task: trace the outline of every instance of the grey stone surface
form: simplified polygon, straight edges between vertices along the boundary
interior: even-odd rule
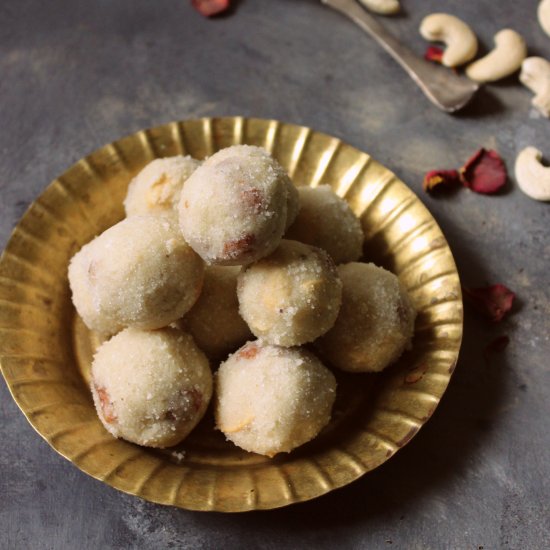
[[[501,281],[517,292],[519,305],[507,322],[491,327],[467,308],[464,345],[457,370],[437,412],[415,439],[382,467],[353,484],[317,500],[277,511],[236,515],[194,513],[155,505],[118,492],[82,473],[57,454],[30,427],[10,397],[4,382],[0,383],[0,547],[8,549],[183,548],[486,548],[550,548],[549,511],[550,447],[549,414],[550,301],[548,291],[550,205],[533,202],[521,193],[511,177],[506,193],[488,198],[464,190],[446,198],[434,199],[421,192],[422,173],[432,168],[459,166],[479,146],[498,148],[511,171],[517,150],[530,143],[549,153],[550,124],[530,109],[531,94],[512,78],[486,88],[471,106],[455,117],[434,109],[399,68],[360,30],[315,0],[242,0],[233,15],[210,22],[198,16],[186,0],[56,0],[5,0],[0,6],[0,249],[27,206],[53,178],[90,151],[125,134],[172,120],[214,115],[241,115],[280,119],[306,125],[337,136],[366,151],[393,170],[418,193],[439,222],[454,251],[464,284],[472,286]],[[426,46],[416,31],[421,18],[434,10],[454,13],[471,23],[486,49],[491,47],[493,33],[509,25],[525,35],[530,51],[550,58],[550,40],[536,24],[536,1],[403,0],[406,14],[383,22],[421,54]],[[509,334],[511,344],[487,366],[483,359],[483,347],[499,334]]]

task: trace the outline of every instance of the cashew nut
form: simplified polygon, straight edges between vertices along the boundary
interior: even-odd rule
[[[520,68],[522,61],[527,57],[527,49],[525,41],[516,31],[509,29],[505,29],[498,32],[494,37],[495,48],[485,56],[469,65],[466,69],[466,75],[471,79],[478,82],[492,82],[503,78],[512,74]]]
[[[533,199],[541,201],[550,201],[550,168],[541,164],[542,154],[539,150],[534,147],[530,146],[522,150],[518,155],[515,162],[515,175],[518,185],[523,192]]]
[[[477,52],[478,44],[476,36],[467,24],[455,16],[443,13],[434,13],[424,18],[421,23],[419,30],[424,39],[431,41],[445,42],[446,48],[442,58],[442,64],[448,67],[455,67],[463,64],[474,58]]]
[[[376,13],[383,15],[388,15],[397,13],[400,11],[400,7],[399,0],[359,0],[361,4],[365,6],[369,10]]]
[[[531,103],[541,114],[548,118],[550,117],[550,62],[543,58],[539,57],[529,57],[524,60],[521,67],[521,72],[519,78],[523,84],[536,94]]]
[[[538,19],[539,23],[546,34],[550,35],[550,0],[542,0],[539,5],[537,13],[538,15]]]

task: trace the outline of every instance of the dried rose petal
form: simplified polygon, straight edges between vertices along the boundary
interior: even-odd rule
[[[415,384],[421,380],[428,369],[428,365],[422,364],[419,366],[414,368],[407,373],[404,379],[405,384]]]
[[[493,150],[488,150],[481,148],[470,158],[460,170],[460,176],[464,185],[475,192],[483,194],[491,194],[496,192],[505,185],[507,177],[507,173],[505,165],[499,154]]]
[[[230,0],[192,0],[191,2],[194,8],[198,11],[204,16],[209,17],[220,14],[230,8]]]
[[[497,284],[482,288],[470,289],[463,287],[465,297],[482,313],[494,322],[500,322],[507,314],[511,310],[515,296],[515,293],[502,284]]]
[[[508,345],[511,339],[506,335],[502,335],[492,340],[485,348],[485,355],[487,356],[493,353],[497,353],[503,351]]]
[[[460,176],[458,170],[431,170],[424,175],[423,185],[423,189],[428,192],[432,191],[436,189],[447,188],[459,183],[460,183]]]
[[[509,345],[510,339],[507,335],[503,335],[494,339],[485,347],[484,352],[484,358],[486,363],[489,364],[491,357],[494,353],[500,353]]]
[[[438,63],[442,64],[442,58],[444,53],[443,49],[437,46],[430,45],[427,48],[424,55],[424,59]]]

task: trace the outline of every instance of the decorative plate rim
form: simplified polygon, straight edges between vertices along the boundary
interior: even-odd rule
[[[233,512],[277,508],[317,497],[348,484],[382,464],[413,438],[433,413],[445,391],[458,359],[463,331],[462,297],[456,264],[440,227],[416,194],[392,172],[360,150],[335,137],[303,126],[266,119],[239,117],[208,117],[178,121],[136,132],[108,144],[79,160],[46,187],[17,223],[0,258],[0,367],[11,395],[31,425],[51,447],[84,472],[124,492],[155,502],[193,510]],[[66,327],[73,322],[67,283],[58,279],[60,269],[53,259],[42,266],[35,261],[44,259],[42,248],[51,246],[51,238],[73,248],[58,252],[64,258],[105,226],[107,218],[122,214],[120,196],[131,177],[144,163],[157,157],[189,152],[204,157],[227,144],[242,143],[262,144],[276,156],[300,184],[320,185],[331,172],[340,175],[336,191],[346,198],[358,215],[372,209],[380,224],[368,229],[366,239],[389,257],[391,245],[382,238],[393,230],[400,255],[410,254],[399,274],[407,279],[409,271],[416,273],[415,265],[424,261],[445,267],[432,278],[430,269],[409,289],[418,294],[438,281],[448,292],[424,306],[452,316],[446,320],[417,325],[416,332],[423,331],[449,344],[448,348],[432,349],[433,365],[411,359],[412,366],[391,368],[389,375],[376,379],[375,386],[387,386],[410,407],[417,403],[421,416],[401,411],[390,390],[377,396],[371,412],[376,418],[380,406],[383,418],[360,427],[361,433],[346,448],[318,447],[310,458],[300,450],[259,465],[217,471],[212,465],[194,470],[193,460],[179,464],[161,458],[166,456],[112,438],[90,411],[91,398],[75,364],[74,332],[54,335],[56,322],[64,321]],[[256,479],[264,469],[273,480],[274,498],[253,494],[263,490]],[[123,462],[112,461],[103,469],[93,460],[116,452],[124,456]],[[48,356],[47,338],[58,342],[60,358]],[[100,197],[111,195],[102,212],[98,214]],[[425,242],[427,250],[408,251],[414,243],[419,247]],[[395,227],[408,216],[410,227]],[[163,486],[177,478],[178,488]],[[230,482],[240,493],[232,496]]]

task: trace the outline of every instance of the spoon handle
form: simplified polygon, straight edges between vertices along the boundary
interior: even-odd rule
[[[373,38],[396,60],[421,89],[431,102],[441,109],[447,112],[453,112],[464,106],[478,89],[478,85],[465,77],[454,74],[449,69],[434,64],[423,59],[401,43],[380,24],[378,20],[373,17],[354,0],[321,0],[321,2],[348,17]]]

